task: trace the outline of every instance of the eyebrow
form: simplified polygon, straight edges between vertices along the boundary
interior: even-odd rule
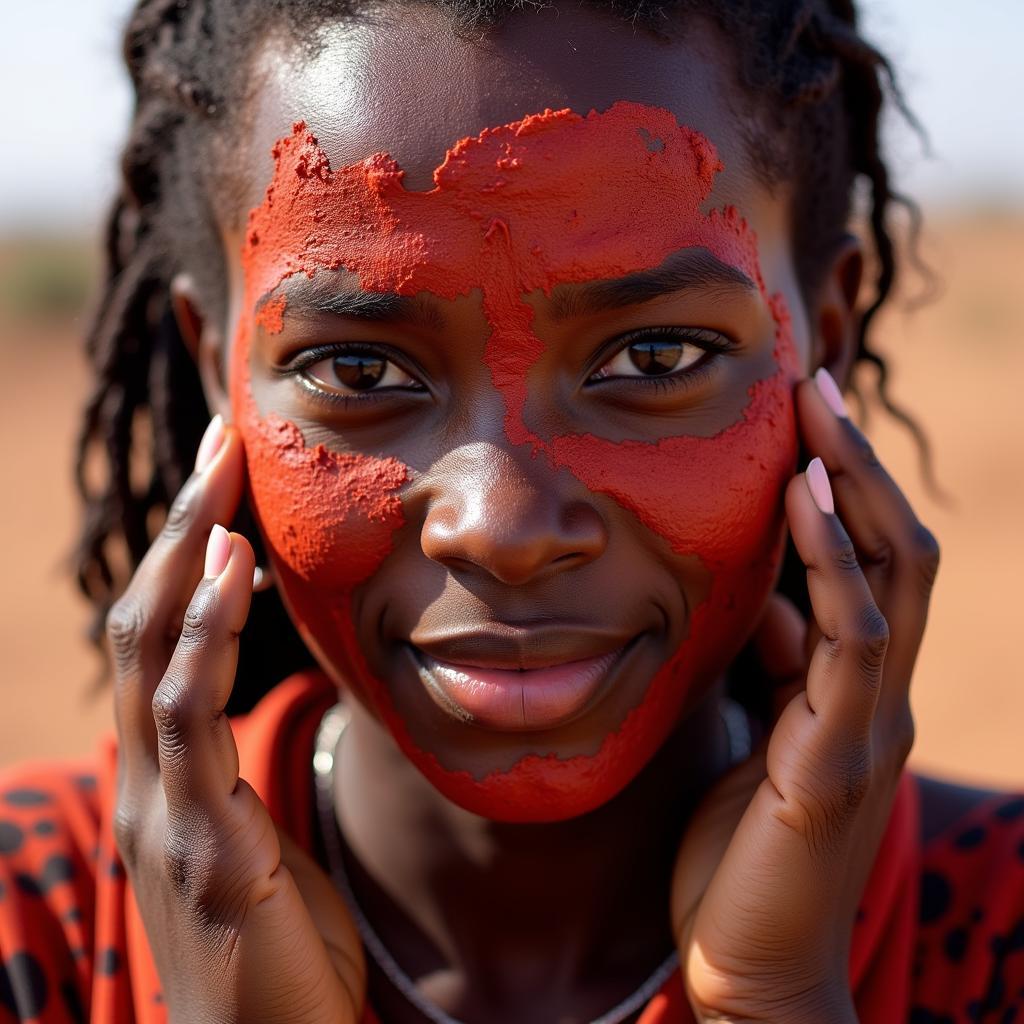
[[[312,279],[304,274],[298,274],[288,279],[275,291],[263,297],[260,306],[275,294],[283,294],[287,301],[286,315],[290,310],[299,314],[313,312],[368,322],[403,322],[438,329],[443,328],[443,318],[439,310],[422,295],[405,296],[394,293],[382,293],[356,290],[348,285],[349,280],[359,281],[355,276],[346,274],[340,279],[330,272],[318,272]]]
[[[621,307],[645,303],[671,293],[697,288],[740,288],[747,291],[758,291],[755,283],[739,269],[723,262],[706,250],[694,249],[672,254],[660,267],[631,274],[617,279],[593,282],[577,286],[558,286],[551,294],[551,317],[556,321]]]

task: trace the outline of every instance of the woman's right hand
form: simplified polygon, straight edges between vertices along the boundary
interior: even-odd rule
[[[116,841],[147,931],[172,1023],[359,1024],[364,1003],[365,965],[359,937],[342,899],[317,864],[278,830],[256,792],[239,776],[238,752],[224,710],[234,683],[239,635],[250,606],[255,558],[249,542],[215,524],[231,521],[242,493],[244,474],[242,443],[235,429],[212,422],[197,457],[197,468],[172,505],[165,526],[107,619],[107,633],[115,663],[115,705],[119,747]]]

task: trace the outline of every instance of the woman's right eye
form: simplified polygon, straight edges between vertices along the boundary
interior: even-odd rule
[[[323,358],[307,362],[301,369],[301,374],[314,385],[333,394],[353,396],[377,390],[392,389],[408,389],[423,390],[423,385],[382,353],[371,349],[348,348],[335,351]]]

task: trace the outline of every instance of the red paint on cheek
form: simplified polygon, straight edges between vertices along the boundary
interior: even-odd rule
[[[783,302],[766,295],[758,264],[756,239],[736,210],[702,212],[720,164],[711,142],[659,109],[622,102],[603,113],[546,112],[456,143],[437,172],[430,192],[406,192],[399,167],[384,154],[335,171],[302,125],[275,147],[276,173],[262,206],[253,211],[245,251],[246,309],[253,309],[290,274],[347,268],[367,291],[413,294],[426,290],[448,299],[480,288],[491,333],[484,358],[506,406],[506,432],[512,444],[529,444],[556,466],[565,466],[592,490],[609,494],[682,555],[697,555],[713,574],[712,594],[692,613],[688,639],[652,681],[643,699],[593,757],[528,756],[507,771],[480,779],[444,768],[435,756],[416,747],[384,684],[373,679],[361,657],[349,609],[353,586],[369,577],[390,551],[393,532],[403,522],[399,493],[407,472],[398,462],[306,448],[298,429],[273,415],[262,419],[250,394],[248,329],[237,340],[233,382],[236,415],[246,439],[254,504],[275,554],[286,598],[305,637],[330,666],[339,666],[375,705],[404,751],[444,793],[471,810],[505,820],[553,820],[584,812],[614,796],[643,766],[668,734],[694,687],[737,648],[772,584],[781,539],[781,491],[795,461],[796,437],[790,393],[797,365]],[[538,438],[526,423],[528,373],[545,348],[533,329],[533,310],[523,295],[569,283],[615,278],[661,264],[672,252],[699,246],[755,280],[775,314],[777,374],[755,385],[741,420],[713,438],[674,437],[655,444],[612,442],[588,435]],[[271,333],[283,325],[284,299],[264,301],[255,319]]]

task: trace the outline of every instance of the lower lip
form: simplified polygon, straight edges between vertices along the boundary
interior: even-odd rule
[[[601,656],[533,670],[504,670],[454,664],[438,661],[417,648],[416,657],[420,676],[431,695],[441,706],[480,726],[503,731],[536,731],[558,727],[579,714],[595,697],[625,648]]]

